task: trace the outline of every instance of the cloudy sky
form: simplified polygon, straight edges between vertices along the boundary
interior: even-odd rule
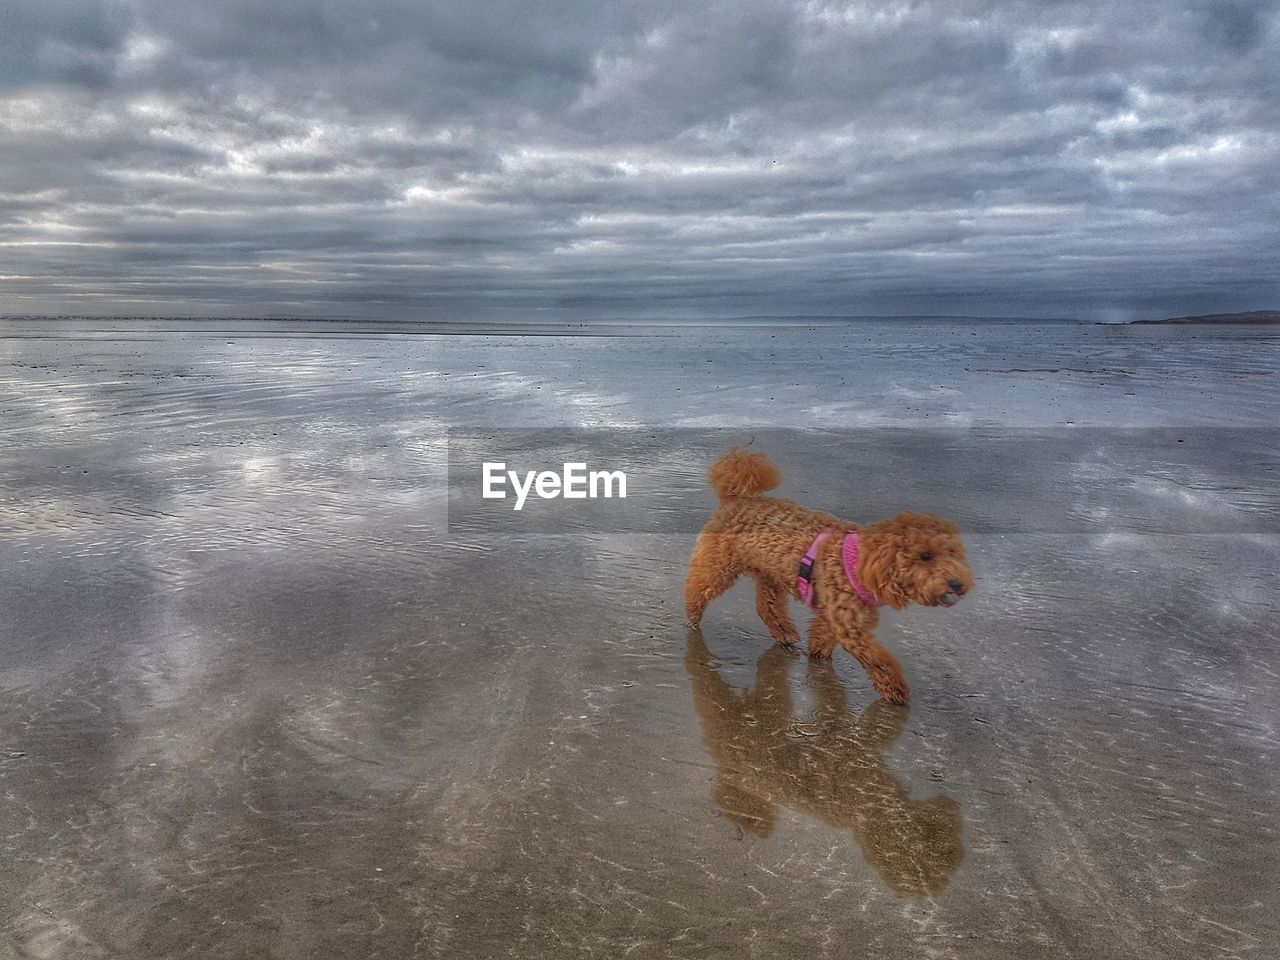
[[[1122,318],[1280,306],[1280,6],[1268,0],[1126,0],[1122,2],[832,2],[524,0],[12,0],[0,8],[0,312],[442,318],[924,313]]]

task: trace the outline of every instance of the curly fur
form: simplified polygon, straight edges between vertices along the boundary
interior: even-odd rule
[[[781,482],[781,472],[763,453],[751,453],[734,449],[717,461],[708,471],[708,480],[719,499],[735,496],[757,496],[778,486]]]
[[[808,649],[811,657],[830,657],[837,644],[853,655],[870,677],[877,692],[891,702],[906,703],[910,694],[898,660],[873,637],[879,611],[860,600],[847,579],[839,549],[845,534],[857,530],[860,538],[859,579],[879,601],[899,609],[912,602],[928,605],[948,605],[972,588],[973,579],[956,526],[947,519],[907,512],[863,527],[786,500],[760,495],[780,483],[781,474],[765,455],[734,450],[715,463],[707,475],[721,503],[697,540],[685,589],[687,623],[696,627],[711,600],[723,593],[742,575],[751,575],[757,583],[757,612],[778,644],[792,645],[800,639],[787,608],[788,596],[799,598],[794,585],[801,560],[821,529],[832,529],[815,560],[813,578],[819,605],[809,632]]]

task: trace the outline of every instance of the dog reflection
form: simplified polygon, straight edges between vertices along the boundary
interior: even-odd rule
[[[912,799],[886,765],[884,754],[904,730],[909,710],[877,700],[856,719],[849,714],[844,688],[829,662],[810,662],[809,678],[817,703],[811,717],[794,717],[787,675],[795,654],[782,647],[771,648],[757,662],[755,687],[740,694],[709,663],[710,656],[700,630],[689,631],[686,665],[706,746],[718,768],[714,800],[725,815],[745,830],[763,838],[771,833],[779,808],[790,807],[838,829],[851,829],[864,855],[891,889],[903,895],[937,894],[947,886],[963,858],[960,811],[956,801],[942,794],[927,800]]]

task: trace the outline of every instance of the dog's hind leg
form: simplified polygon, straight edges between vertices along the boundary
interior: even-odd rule
[[[697,626],[708,604],[727,590],[743,572],[741,565],[734,558],[728,541],[714,534],[704,534],[699,537],[692,557],[689,574],[685,586],[686,608],[686,620],[689,626]]]
[[[789,596],[788,591],[774,579],[762,574],[755,575],[757,586],[757,612],[776,642],[785,646],[791,646],[799,641],[799,634],[789,614],[787,607]]]

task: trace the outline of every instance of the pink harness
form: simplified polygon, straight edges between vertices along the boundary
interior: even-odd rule
[[[880,607],[884,604],[858,579],[856,571],[860,555],[859,536],[856,531],[852,531],[845,536],[842,546],[842,557],[844,569],[850,585],[862,601],[872,608]],[[824,529],[818,534],[801,561],[796,584],[797,591],[802,600],[810,607],[817,609],[815,587],[813,580],[813,568],[818,554],[823,543],[831,533],[830,529]]]

